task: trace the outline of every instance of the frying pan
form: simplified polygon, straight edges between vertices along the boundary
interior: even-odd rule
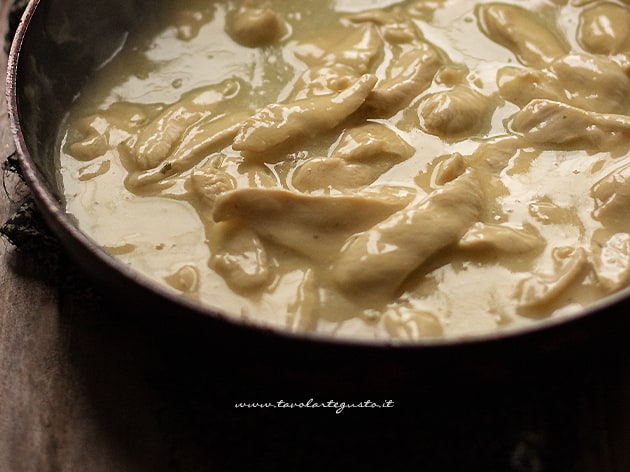
[[[427,379],[502,380],[518,371],[545,369],[549,371],[570,363],[576,352],[588,346],[607,344],[610,339],[628,331],[627,315],[630,304],[630,288],[618,292],[569,317],[543,320],[534,327],[459,338],[423,340],[406,344],[378,341],[337,339],[252,325],[177,296],[110,256],[82,231],[64,209],[54,158],[58,128],[73,100],[102,63],[117,52],[130,29],[152,23],[156,0],[110,0],[106,2],[78,0],[32,0],[27,6],[10,51],[7,80],[8,111],[19,160],[25,178],[44,218],[69,255],[107,297],[134,311],[151,313],[146,323],[168,323],[173,318],[195,324],[195,333],[218,348],[249,353],[249,363],[259,372],[270,372],[287,379],[315,384],[352,385],[358,389],[427,388]]]

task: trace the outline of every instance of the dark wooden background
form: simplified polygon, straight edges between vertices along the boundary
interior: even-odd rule
[[[64,279],[51,278],[39,259],[18,250],[5,240],[0,240],[0,472],[105,471],[370,470],[564,472],[630,472],[630,357],[629,337],[619,331],[603,337],[538,375],[535,367],[521,376],[518,371],[529,366],[516,365],[514,378],[489,384],[451,379],[418,376],[424,392],[381,389],[377,392],[356,390],[347,399],[315,381],[298,386],[285,379],[277,386],[272,365],[254,375],[239,368],[261,354],[245,344],[227,352],[217,352],[192,325],[174,320],[158,326],[109,296],[90,293],[91,281],[70,284]],[[339,415],[330,410],[244,410],[233,407],[237,401],[275,401],[286,400],[393,400],[395,407],[385,410],[348,410]],[[6,172],[0,198],[0,223],[13,213],[26,190],[16,177]],[[0,143],[3,157],[13,153],[4,101],[0,106]],[[0,34],[4,35],[10,0],[0,0]],[[3,55],[1,67],[4,72],[6,59]]]

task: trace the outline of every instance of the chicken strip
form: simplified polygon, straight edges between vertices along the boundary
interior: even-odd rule
[[[519,61],[526,65],[537,66],[543,66],[555,59],[566,54],[570,50],[557,32],[545,26],[544,20],[537,18],[535,14],[519,6],[502,3],[489,3],[480,5],[477,9],[477,16],[482,30],[490,39],[512,51]]]
[[[169,177],[180,174],[192,168],[205,158],[222,149],[229,144],[248,115],[245,111],[229,115],[217,117],[208,117],[197,122],[188,129],[181,141],[160,167],[142,171],[130,172],[126,182],[128,187],[132,190],[145,190],[152,184],[158,183]],[[125,157],[126,161],[133,159],[133,155]]]
[[[246,291],[266,285],[270,280],[274,272],[270,259],[264,246],[257,234],[248,227],[238,222],[229,222],[216,224],[212,219],[212,211],[219,196],[236,188],[237,183],[235,178],[221,168],[222,156],[216,156],[194,171],[189,178],[189,189],[194,203],[205,226],[206,240],[211,254],[208,265],[225,279],[229,286],[238,291]]]
[[[627,285],[630,278],[630,234],[626,233],[616,233],[606,239],[604,243],[596,242],[592,245],[593,257],[592,257],[594,269],[600,284],[607,293],[611,293],[620,289]]]
[[[554,262],[554,270],[548,273],[533,272],[531,276],[524,279],[518,285],[515,292],[520,307],[527,309],[535,308],[552,303],[570,286],[575,282],[587,265],[586,251],[582,248],[560,247],[551,251]],[[538,317],[536,310],[529,312],[521,312],[525,316]]]
[[[596,182],[591,189],[590,195],[595,199],[594,217],[608,226],[619,225],[627,226],[628,219],[630,216],[630,165],[626,164],[613,170]]]
[[[154,119],[138,131],[138,136],[130,153],[136,156],[137,167],[142,170],[152,169],[162,164],[184,138],[188,127],[201,119],[212,115],[217,106],[229,97],[237,93],[239,86],[238,82],[230,80],[224,83],[195,90],[186,94],[177,102],[167,107]]]
[[[531,228],[525,229],[511,227],[506,225],[488,224],[477,222],[466,233],[459,242],[458,246],[463,249],[487,251],[499,251],[509,253],[520,253],[529,251],[544,246],[545,240]]]
[[[392,195],[385,192],[380,192],[374,195],[316,195],[302,194],[281,189],[243,188],[223,193],[216,198],[212,216],[216,222],[229,221],[238,221],[254,230],[260,237],[290,248],[317,261],[321,261],[335,255],[343,243],[349,236],[372,226],[408,204],[411,195],[405,193]]]
[[[309,191],[332,188],[340,190],[357,188],[370,184],[385,172],[398,163],[409,158],[415,153],[415,149],[410,145],[395,131],[381,123],[369,122],[362,125],[345,130],[342,134],[338,144],[332,151],[329,157],[312,158],[303,163],[293,174],[292,183],[295,188],[302,191]]]
[[[602,2],[585,9],[580,16],[580,22],[577,34],[578,41],[590,52],[597,54],[612,55],[623,53],[630,54],[630,8],[611,2]]]
[[[426,42],[419,42],[409,49],[405,49],[397,58],[393,59],[386,73],[385,78],[381,80],[368,96],[364,107],[370,115],[384,117],[391,116],[408,105],[419,95],[431,85],[434,77],[443,61],[436,49]]]
[[[627,140],[630,135],[630,118],[624,115],[593,113],[559,102],[534,99],[516,115],[512,124],[513,130],[523,134],[524,138],[534,144],[543,144],[547,146],[572,149],[609,150]]]
[[[456,243],[477,220],[482,210],[483,198],[478,180],[473,171],[469,170],[462,175],[430,194],[423,200],[416,204],[401,210],[366,231],[356,234],[347,241],[332,267],[331,274],[333,280],[347,293],[363,296],[392,297],[407,277],[430,257],[444,248]]]
[[[447,138],[459,138],[468,137],[477,133],[488,127],[493,106],[492,100],[466,84],[459,84],[449,90],[438,92],[429,96],[421,102],[418,111],[422,127],[427,133]]]
[[[300,137],[311,136],[334,127],[338,125],[359,108],[375,85],[377,80],[375,76],[367,74],[360,77],[351,87],[336,94],[317,96],[285,104],[273,104],[263,108],[244,123],[234,139],[233,148],[240,151],[247,151],[259,153],[264,152],[289,140]]]

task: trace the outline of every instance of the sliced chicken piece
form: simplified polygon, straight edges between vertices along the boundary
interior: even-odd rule
[[[531,228],[514,228],[506,225],[492,224],[477,222],[469,229],[459,242],[458,246],[463,249],[491,251],[497,251],[509,253],[520,253],[527,252],[542,247],[545,243],[544,239]]]
[[[415,148],[405,141],[400,134],[382,123],[374,122],[367,122],[365,124],[347,129],[343,132],[337,145],[331,153],[331,157],[353,162],[371,162],[382,159],[394,162],[400,162],[409,158],[415,153]]]
[[[348,88],[359,79],[360,75],[348,66],[342,65],[318,67],[309,68],[298,78],[293,87],[293,91],[288,100],[294,101],[316,96],[338,93]]]
[[[347,27],[332,31],[310,42],[300,44],[294,49],[295,56],[310,67],[335,67],[341,65],[348,66],[358,74],[367,74],[383,54],[383,41],[376,27],[368,23],[349,28]]]
[[[475,151],[469,156],[465,156],[464,160],[468,165],[486,173],[498,175],[508,164],[524,145],[521,138],[516,136],[506,136],[479,145]]]
[[[591,189],[591,195],[595,201],[595,208],[593,214],[595,218],[609,225],[625,221],[630,217],[630,165],[624,165],[614,170],[595,183]]]
[[[398,58],[392,59],[384,77],[370,93],[363,108],[372,116],[378,116],[385,117],[390,116],[409,105],[413,100],[430,86],[435,75],[443,61],[436,49],[426,42],[420,42],[409,48],[405,48]]]
[[[284,104],[272,104],[260,110],[252,117],[245,122],[239,130],[234,140],[233,149],[258,153],[264,152],[289,140],[301,137],[314,135],[337,126],[361,106],[377,81],[375,76],[367,74],[362,76],[349,88],[336,94],[318,96]]]
[[[239,89],[238,81],[229,80],[223,83],[195,90],[186,94],[176,103],[167,107],[155,118],[139,130],[135,145],[130,149],[131,154],[136,156],[137,167],[141,170],[153,169],[163,163],[174,151],[186,136],[187,129],[193,124],[204,118],[211,116],[218,105],[229,97],[237,93]]]
[[[536,14],[519,6],[498,2],[482,4],[477,8],[478,21],[482,30],[490,39],[512,51],[519,61],[524,64],[538,67],[546,65],[555,59],[568,53],[569,49],[559,33],[546,26],[545,20],[536,16]]]
[[[483,207],[483,197],[477,177],[470,170],[430,194],[422,201],[401,210],[367,230],[351,237],[343,247],[332,268],[331,277],[343,291],[356,296],[369,297],[392,297],[407,277],[430,257],[446,247],[455,244],[478,218]]]
[[[344,190],[362,187],[371,183],[397,163],[407,159],[415,153],[415,149],[410,145],[395,131],[381,123],[369,122],[362,125],[345,130],[342,134],[337,145],[332,151],[330,157],[309,159],[296,169],[292,178],[293,187],[302,191],[311,191],[321,189],[331,189]]]
[[[244,188],[227,192],[218,196],[214,208],[213,217],[215,221],[238,221],[251,228],[263,238],[292,249],[317,261],[321,261],[336,254],[342,244],[350,235],[368,228],[404,207],[409,202],[410,194],[394,195],[382,193],[367,196],[355,195],[307,195],[280,189]]]
[[[269,8],[257,8],[252,5],[252,2],[246,1],[237,11],[228,16],[228,20],[226,26],[226,32],[231,36],[233,40],[242,45],[249,47],[260,47],[267,46],[276,42],[281,38],[287,28],[278,13]]]
[[[225,148],[234,137],[248,116],[245,112],[219,117],[209,117],[198,122],[188,129],[178,146],[163,163],[160,167],[138,172],[130,172],[126,183],[130,189],[135,190],[161,181],[189,170],[205,158]],[[123,159],[127,160],[133,159],[133,155]]]
[[[460,138],[467,137],[477,134],[488,126],[493,104],[489,98],[467,85],[461,84],[450,89],[430,95],[420,103],[418,110],[421,126],[427,133],[447,138]]]
[[[465,64],[447,63],[440,68],[435,77],[435,83],[445,87],[453,87],[460,84],[467,83],[468,78],[471,73],[470,69]]]
[[[630,78],[625,70],[610,58],[595,55],[579,54],[570,54],[553,62],[550,67],[550,71],[557,77],[558,81],[566,91],[570,105],[590,111],[601,113],[626,113],[630,104]]]
[[[512,124],[513,130],[523,135],[530,143],[574,149],[604,150],[613,148],[630,137],[630,118],[624,115],[608,114],[601,114],[587,111],[558,102],[546,100],[533,100],[517,114]]]
[[[237,291],[246,291],[266,286],[271,280],[274,273],[266,250],[262,242],[256,233],[248,227],[237,222],[227,222],[214,224],[210,240],[211,257],[208,265],[225,279],[230,287]]]
[[[386,330],[392,337],[411,341],[429,337],[438,337],[443,335],[443,328],[437,316],[433,313],[427,310],[421,310],[403,307],[396,307],[388,310],[383,317],[383,324]]]
[[[221,160],[220,156],[216,156],[205,165],[193,171],[190,177],[190,189],[194,194],[206,208],[213,208],[217,197],[223,193],[236,188],[237,184],[236,180],[231,174],[220,168]]]
[[[431,182],[433,186],[442,186],[458,177],[464,173],[467,167],[463,155],[460,153],[456,152],[448,156],[438,162],[433,171],[431,177]]]
[[[383,160],[373,164],[358,162],[349,162],[345,159],[333,157],[320,157],[308,159],[296,169],[292,176],[291,183],[294,188],[303,192],[312,192],[318,190],[333,190],[343,191],[360,188],[373,182],[393,165],[389,162]]]
[[[553,302],[567,289],[574,283],[583,272],[588,262],[586,252],[583,248],[562,247],[553,249],[554,268],[552,273],[540,273],[534,272],[531,276],[521,281],[516,288],[515,295],[521,308],[536,308]],[[535,318],[536,314],[523,312],[525,316],[529,315]]]
[[[522,108],[528,104],[531,100],[538,99],[544,99],[553,101],[566,102],[568,98],[565,91],[556,76],[545,70],[541,70],[533,68],[526,68],[510,66],[506,66],[498,70],[497,75],[497,84],[499,89],[499,93],[502,98]]]
[[[630,279],[630,234],[626,233],[616,233],[609,237],[604,244],[593,244],[593,265],[600,284],[606,292],[611,293],[627,286]]]
[[[626,6],[611,2],[602,2],[585,9],[581,12],[577,36],[578,40],[587,51],[597,54],[608,55],[615,55],[621,53],[630,53],[630,9]]]
[[[622,67],[608,57],[574,53],[564,56],[554,61],[544,70],[528,68],[504,67],[498,71],[497,80],[500,95],[505,99],[521,107],[526,106],[531,100],[542,99],[561,102],[590,111],[602,113],[625,113],[630,103],[630,78]]]
[[[183,172],[190,169],[208,156],[222,149],[229,144],[249,115],[247,112],[236,112],[236,113],[215,117],[211,117],[198,122],[189,128],[180,143],[166,162],[172,172]]]
[[[190,191],[198,199],[199,205],[198,212],[205,224],[207,240],[211,255],[208,265],[224,278],[230,287],[238,291],[251,290],[266,285],[272,277],[273,270],[265,248],[257,234],[248,227],[237,222],[232,222],[215,224],[212,218],[212,212],[219,197],[226,192],[233,191],[237,184],[233,176],[221,168],[221,157],[217,156],[201,167],[194,170],[190,178]]]

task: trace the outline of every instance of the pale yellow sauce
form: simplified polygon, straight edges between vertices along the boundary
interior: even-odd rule
[[[630,8],[622,2],[513,1],[500,3],[459,0],[409,1],[295,1],[207,2],[188,0],[164,13],[164,28],[131,37],[119,55],[106,64],[78,100],[61,135],[60,170],[68,211],[97,243],[131,267],[181,294],[230,315],[292,330],[312,331],[346,337],[413,339],[470,335],[529,325],[545,318],[566,316],[627,285],[630,273],[630,190],[626,180],[630,131],[630,47],[623,37],[630,21]],[[392,105],[384,88],[412,77],[415,81]],[[305,87],[299,78],[310,68],[331,90]],[[530,79],[496,75],[507,67],[518,74],[544,74],[529,96]],[[152,129],[160,131],[181,119],[182,126],[158,139],[145,133]],[[592,83],[577,76],[579,71],[594,69]],[[195,152],[200,138],[212,143]],[[429,71],[423,79],[413,75],[420,69]],[[302,119],[315,120],[317,126],[303,125]],[[179,100],[188,104],[173,113]],[[365,36],[346,45],[363,30]]]

